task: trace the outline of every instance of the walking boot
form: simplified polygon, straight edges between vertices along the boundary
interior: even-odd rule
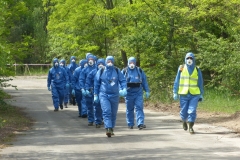
[[[61,103],[60,105],[61,111],[63,109],[63,105]]]
[[[93,126],[93,122],[89,122],[88,125],[89,126]]]
[[[111,135],[115,135],[113,131],[114,131],[113,128],[110,128],[111,132]]]
[[[64,103],[65,108],[68,108],[67,103]]]
[[[183,128],[186,132],[188,130],[188,126],[186,121],[184,121],[183,124]]]
[[[190,134],[194,134],[193,125],[194,127],[194,122],[189,122],[189,132]]]
[[[111,137],[111,129],[110,128],[106,128],[106,133],[107,137]]]

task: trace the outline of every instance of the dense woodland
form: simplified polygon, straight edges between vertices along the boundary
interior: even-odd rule
[[[126,64],[128,57],[135,56],[138,61],[138,65],[146,72],[151,90],[151,101],[166,100],[172,99],[172,85],[179,65],[184,63],[185,54],[190,51],[194,53],[196,57],[198,66],[202,70],[206,87],[229,91],[234,95],[239,95],[240,85],[240,17],[240,0],[41,0],[0,0],[0,69],[1,85],[3,85],[6,79],[13,74],[13,68],[11,64],[18,63],[25,63],[29,64],[33,63],[50,64],[54,57],[60,58],[64,58],[68,61],[71,55],[77,56],[78,60],[85,58],[86,53],[91,52],[100,58],[104,58],[108,55],[113,55],[116,59],[116,64],[119,68],[123,68]]]

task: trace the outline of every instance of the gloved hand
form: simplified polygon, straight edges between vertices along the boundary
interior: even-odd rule
[[[150,93],[148,92],[146,92],[145,97],[148,99],[150,97]]]
[[[177,93],[173,93],[173,98],[174,100],[178,100],[178,94]]]
[[[83,89],[81,89],[82,95],[85,96],[86,96],[86,91]]]
[[[66,86],[66,88],[69,88],[69,83],[67,83]]]
[[[75,96],[75,91],[76,90],[72,89],[72,95]]]
[[[94,95],[94,103],[98,103],[99,101],[98,95]]]
[[[48,87],[48,91],[51,91],[51,89],[52,88]]]
[[[124,87],[124,89],[119,91],[119,95],[123,97],[125,97],[127,95],[127,91]]]
[[[203,96],[201,94],[200,97],[198,101],[201,102],[203,101]]]
[[[90,94],[89,90],[86,90],[85,92],[88,97]]]

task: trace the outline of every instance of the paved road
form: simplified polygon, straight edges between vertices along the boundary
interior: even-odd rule
[[[8,147],[0,151],[0,160],[14,160],[18,159],[31,160],[44,160],[49,159],[64,160],[68,159],[71,160],[77,159],[81,160],[86,159],[112,159],[116,160],[121,159],[138,159],[136,160],[145,159],[152,160],[167,159],[190,160],[194,159],[239,160],[240,158],[240,138],[229,130],[221,127],[217,127],[206,124],[196,124],[195,128],[196,134],[191,136],[188,132],[183,131],[178,117],[164,113],[145,110],[147,128],[144,130],[138,130],[136,127],[132,130],[127,129],[125,121],[125,109],[124,104],[120,104],[115,132],[115,136],[111,138],[107,138],[105,134],[105,129],[92,127],[87,126],[87,119],[78,118],[77,107],[73,106],[58,112],[53,112],[53,107],[50,93],[47,89],[46,84],[46,78],[23,78],[17,77],[10,83],[18,85],[18,91],[9,88],[5,90],[14,96],[14,101],[9,103],[26,109],[27,114],[36,120],[32,130],[27,131],[18,136],[16,141],[14,141],[12,147]]]

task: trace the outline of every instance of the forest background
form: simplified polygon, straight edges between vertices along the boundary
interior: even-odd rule
[[[120,68],[126,66],[128,57],[133,56],[137,58],[138,65],[146,72],[151,92],[150,103],[172,103],[172,86],[179,65],[184,63],[184,58],[187,52],[191,51],[196,55],[197,64],[203,72],[205,91],[205,105],[212,109],[219,104],[222,108],[216,107],[214,110],[231,112],[233,113],[239,110],[238,99],[240,87],[240,65],[239,61],[240,57],[240,50],[239,46],[240,38],[240,0],[234,0],[132,0],[0,0],[0,83],[3,88],[9,86],[10,77],[15,75],[13,64],[51,64],[52,59],[56,57],[60,59],[65,58],[69,63],[69,58],[73,55],[77,57],[78,61],[85,58],[86,53],[90,52],[100,58],[104,58],[108,55],[115,55],[116,65]],[[4,96],[0,96],[1,102]],[[214,97],[218,97],[214,103]]]

